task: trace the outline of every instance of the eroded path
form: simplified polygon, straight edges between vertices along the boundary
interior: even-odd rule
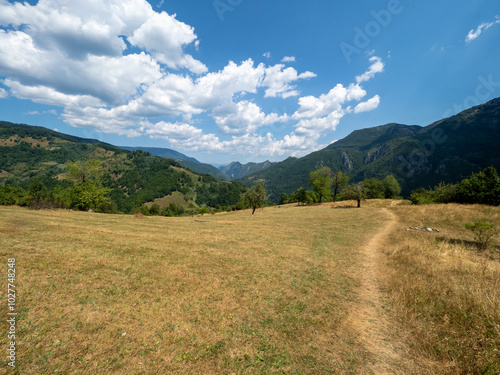
[[[353,306],[348,323],[355,331],[359,341],[363,343],[371,356],[371,360],[363,373],[384,374],[408,374],[408,367],[402,355],[405,350],[402,340],[396,333],[397,329],[385,310],[383,293],[380,289],[380,280],[386,271],[384,263],[381,258],[385,240],[397,222],[396,215],[385,207],[381,212],[384,218],[380,231],[360,250],[361,262],[356,276],[358,277],[361,283],[358,301]]]

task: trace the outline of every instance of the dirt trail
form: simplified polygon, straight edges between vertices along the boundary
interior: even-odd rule
[[[404,345],[396,334],[394,323],[390,321],[384,309],[383,295],[380,289],[379,281],[386,269],[380,258],[383,242],[397,222],[396,215],[385,207],[382,211],[384,216],[389,217],[388,221],[384,223],[379,232],[360,250],[362,262],[358,274],[361,284],[359,299],[354,305],[350,315],[348,324],[355,329],[359,339],[371,354],[372,360],[362,373],[385,374],[408,374],[408,369],[403,360],[401,354],[404,350]]]

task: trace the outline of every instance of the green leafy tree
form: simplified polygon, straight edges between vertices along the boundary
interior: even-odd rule
[[[349,179],[349,177],[342,172],[340,171],[334,175],[332,179],[333,197],[333,201],[335,202],[340,191],[346,186],[347,186]]]
[[[491,205],[500,205],[500,180],[497,171],[494,167],[489,167],[478,173],[474,173],[467,179],[462,180],[458,185],[455,200],[460,203],[474,204],[475,203]]]
[[[287,194],[286,193],[282,193],[280,197],[280,202],[279,204],[281,205],[289,203],[289,198]]]
[[[306,190],[302,187],[300,187],[294,192],[290,195],[290,202],[296,202],[300,204],[305,204],[307,201],[307,195]]]
[[[35,179],[31,181],[28,189],[27,200],[28,206],[32,208],[41,208],[46,202],[49,197],[49,193],[47,189],[43,183],[39,179]]]
[[[306,203],[308,204],[319,203],[319,196],[316,192],[308,190],[304,193],[306,193]]]
[[[26,197],[26,193],[23,188],[17,187],[12,187],[9,185],[0,186],[0,205],[20,205],[24,203]]]
[[[446,184],[442,183],[430,190],[418,189],[411,193],[410,198],[413,204],[444,203],[482,204],[491,205],[500,205],[500,179],[496,170],[494,167],[489,167],[478,173],[474,173],[468,178],[456,184]]]
[[[357,207],[360,208],[361,206],[361,200],[364,200],[366,196],[363,185],[361,184],[357,184],[353,185],[350,185],[343,189],[341,193],[343,199],[350,200],[356,200],[357,202]]]
[[[90,181],[100,180],[102,173],[102,161],[95,159],[88,160],[80,160],[73,163],[67,163],[67,171],[66,173],[70,180],[78,184],[84,184]]]
[[[83,189],[80,199],[83,207],[90,208],[95,211],[106,211],[102,208],[111,203],[108,195],[111,189],[103,187],[103,186],[95,182],[88,182],[84,185],[82,185]]]
[[[384,186],[383,182],[375,178],[371,178],[373,179],[368,179],[363,181],[362,184],[367,199],[384,199],[385,197],[384,190]]]
[[[101,178],[102,174],[102,162],[96,159],[79,161],[67,164],[67,176],[72,180],[74,184],[70,189],[70,199],[72,207],[81,210],[93,209],[95,211],[105,211],[105,207],[111,206],[111,201],[108,196],[111,190],[102,186]]]
[[[318,194],[319,200],[321,204],[324,197],[330,197],[331,193],[330,187],[332,182],[331,173],[331,169],[328,167],[323,167],[315,171],[310,172],[310,176],[309,180],[308,185],[312,186],[315,193]]]
[[[394,176],[390,175],[383,179],[382,182],[384,191],[384,195],[386,199],[394,199],[398,197],[401,192],[401,187],[399,183]]]
[[[267,199],[265,189],[260,183],[255,186],[247,191],[243,196],[243,201],[246,208],[252,208],[252,216],[258,208],[264,207]]]

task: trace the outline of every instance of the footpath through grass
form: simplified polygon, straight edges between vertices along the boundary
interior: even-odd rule
[[[359,281],[352,276],[353,267],[359,264],[358,249],[365,244],[385,218],[376,207],[361,209],[333,209],[330,204],[311,207],[286,206],[259,210],[252,216],[248,211],[195,218],[177,218],[120,216],[63,211],[34,211],[13,207],[0,207],[0,258],[3,263],[1,279],[0,329],[1,369],[6,369],[7,325],[7,258],[16,258],[17,278],[17,368],[10,373],[29,374],[309,374],[359,373],[371,359],[354,331],[345,326],[349,305],[356,299]]]
[[[500,227],[500,208],[475,205],[448,204],[444,205],[402,206],[392,208],[398,219],[398,224],[387,238],[384,251],[389,272],[383,279],[383,284],[388,296],[391,316],[393,320],[400,323],[401,337],[409,347],[409,352],[402,354],[415,364],[413,374],[500,374],[500,249],[499,245],[483,251],[474,240],[474,236],[464,228],[464,223],[488,217]],[[439,232],[426,232],[407,230],[409,226],[436,228]],[[498,235],[495,240],[498,245],[500,239]]]

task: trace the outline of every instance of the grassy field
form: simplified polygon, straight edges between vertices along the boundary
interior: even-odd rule
[[[344,326],[350,302],[355,298],[359,281],[350,276],[352,267],[357,263],[357,249],[375,232],[380,221],[380,210],[332,209],[330,205],[311,207],[289,206],[259,210],[252,216],[249,211],[196,218],[176,218],[119,216],[63,211],[33,211],[12,207],[0,207],[0,253],[6,269],[7,258],[15,257],[18,271],[18,310],[21,314],[18,326],[18,374],[165,374],[169,373],[216,374],[262,374],[277,373],[318,374],[354,372],[370,361],[370,355],[356,337],[356,332]],[[1,316],[6,317],[6,303],[2,303]],[[2,297],[5,301],[6,284],[2,282]],[[6,347],[6,335],[1,335],[2,348]],[[2,318],[2,331],[7,332],[7,325]]]
[[[4,262],[0,296],[0,350],[7,351],[7,258],[15,258],[17,271],[17,365],[14,374],[370,374],[381,359],[370,342],[370,336],[382,335],[382,341],[399,341],[389,373],[498,374],[500,335],[500,268],[496,249],[479,252],[462,224],[470,218],[487,215],[500,222],[500,210],[469,206],[400,206],[392,202],[372,201],[360,209],[336,208],[332,203],[308,207],[288,206],[266,208],[251,215],[249,211],[181,218],[141,217],[62,211],[32,211],[15,207],[0,207],[0,260]],[[373,305],[376,317],[384,317],[388,331],[364,332],[367,325],[352,318],[366,304]],[[410,226],[430,226],[440,229],[439,234],[405,230]],[[375,282],[380,295],[363,293],[367,283]],[[367,251],[378,251],[380,257],[366,257]],[[6,358],[0,358],[0,368],[7,368]],[[373,317],[363,315],[358,319],[371,321]]]
[[[387,272],[382,283],[388,297],[393,320],[401,323],[405,340],[409,347],[405,356],[413,359],[422,374],[500,374],[500,249],[498,245],[487,250],[480,250],[472,235],[462,225],[474,219],[491,218],[500,228],[500,208],[449,204],[442,205],[406,206],[394,207],[393,211],[399,219],[383,245]],[[405,230],[410,226],[431,227],[440,231],[431,233]],[[498,234],[495,243],[500,243]]]

